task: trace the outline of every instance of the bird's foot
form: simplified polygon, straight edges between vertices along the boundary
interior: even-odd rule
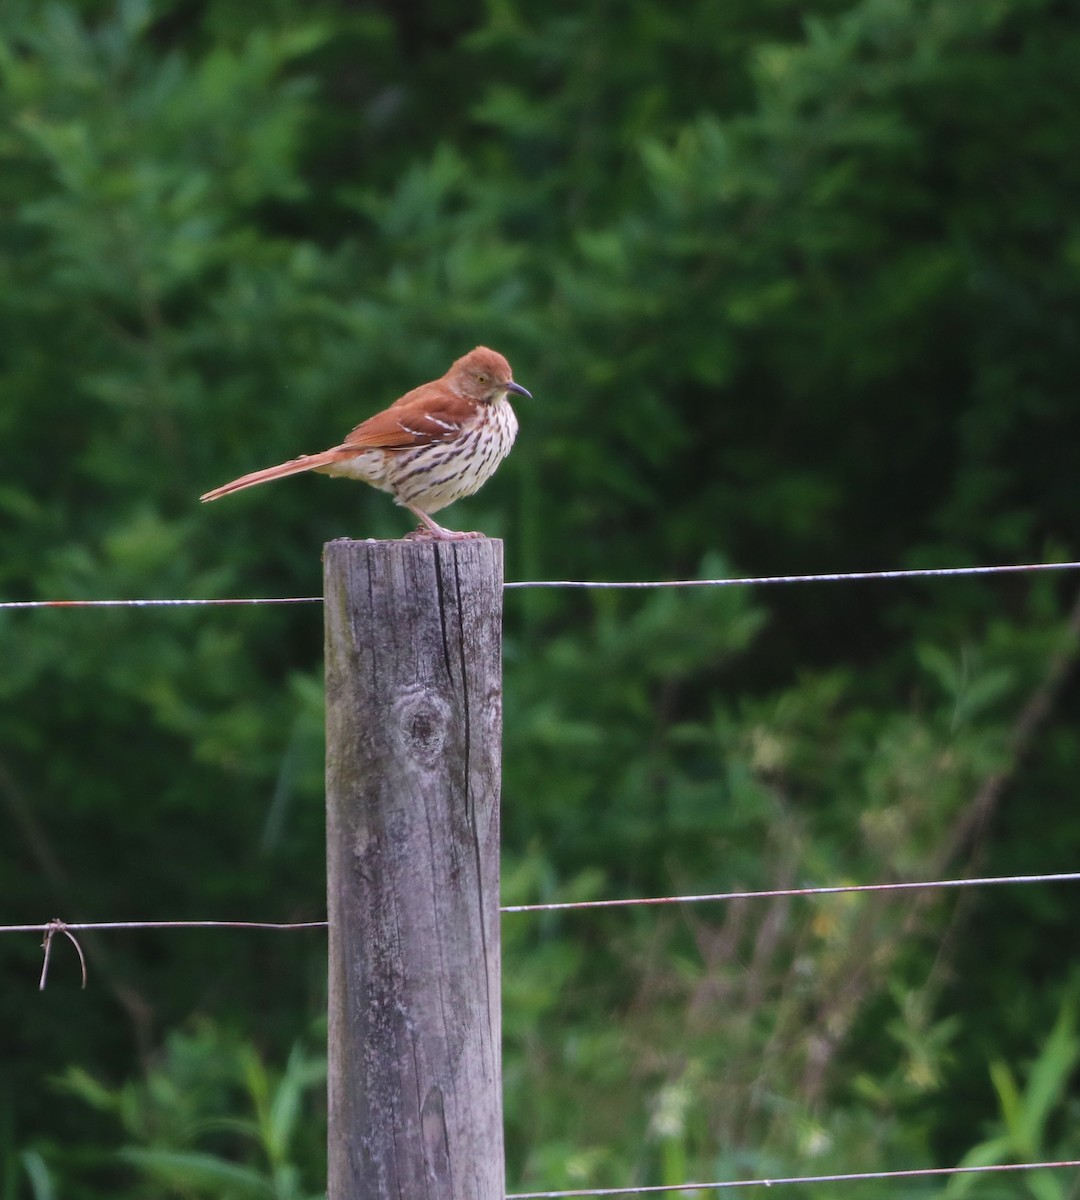
[[[405,506],[421,521],[421,525],[414,531],[407,536],[407,540],[442,540],[453,541],[479,538],[485,536],[478,532],[459,532],[446,529],[433,520],[428,514],[419,508],[411,504]]]
[[[451,541],[470,540],[484,537],[484,533],[469,531],[453,531],[436,525],[434,529],[422,524],[417,529],[406,535],[404,540],[419,541]]]

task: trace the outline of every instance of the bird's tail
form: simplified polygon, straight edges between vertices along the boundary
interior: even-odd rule
[[[305,455],[275,466],[249,473],[203,494],[200,498],[203,502],[212,501],[240,490],[287,476],[327,466],[343,457],[342,448],[335,448],[320,453]]]

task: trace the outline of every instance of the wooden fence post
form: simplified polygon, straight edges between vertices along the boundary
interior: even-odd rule
[[[329,942],[328,1200],[502,1200],[504,1189],[501,1066],[499,907],[499,821],[501,710],[502,542],[482,539],[456,542],[330,542],[324,552],[327,763],[327,851]]]

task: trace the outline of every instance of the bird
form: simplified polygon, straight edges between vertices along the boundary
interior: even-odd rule
[[[361,480],[388,494],[417,517],[422,525],[408,537],[454,540],[484,535],[446,529],[432,519],[432,514],[481,488],[512,448],[518,429],[518,421],[507,397],[511,393],[532,399],[530,392],[513,380],[510,365],[502,354],[480,345],[455,361],[442,377],[408,391],[384,410],[361,422],[341,443],[320,453],[303,455],[275,466],[249,473],[201,495],[204,503],[249,487],[294,474],[309,471]]]

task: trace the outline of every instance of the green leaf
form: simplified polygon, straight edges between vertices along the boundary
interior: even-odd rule
[[[274,1198],[275,1190],[271,1183],[258,1172],[207,1153],[148,1149],[128,1147],[119,1152],[121,1159],[163,1184],[174,1188],[224,1188],[228,1196],[260,1198]]]
[[[41,1154],[34,1150],[22,1151],[19,1157],[20,1161],[29,1181],[33,1200],[55,1200],[57,1193],[54,1187],[51,1174]]]

